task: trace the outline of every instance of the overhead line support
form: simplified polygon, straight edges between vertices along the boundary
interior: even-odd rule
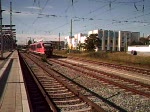
[[[1,0],[0,1],[0,32],[1,44],[1,58],[3,58],[3,39],[2,26],[2,13]]]

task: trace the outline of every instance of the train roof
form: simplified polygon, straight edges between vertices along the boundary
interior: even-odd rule
[[[36,42],[29,45],[35,45],[41,43],[48,44],[49,43],[53,44],[52,43],[51,41],[39,41],[41,42]]]
[[[50,41],[43,41],[43,43],[53,43]]]

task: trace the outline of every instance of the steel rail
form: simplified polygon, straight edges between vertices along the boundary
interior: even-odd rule
[[[115,82],[111,80],[100,77],[88,72],[82,70],[71,66],[67,64],[63,63],[59,62],[61,61],[51,60],[52,61],[56,63],[61,65],[62,66],[69,67],[67,68],[73,69],[80,72],[93,77],[100,80],[101,81],[102,80],[109,84],[112,84],[119,87],[124,89],[128,91],[132,91],[131,92],[145,96],[149,98],[150,96],[150,94],[148,93],[146,93],[142,91],[136,90],[135,88],[131,88],[125,85],[120,84]],[[109,73],[104,73],[107,74]]]
[[[41,84],[38,80],[36,76],[26,61],[23,56],[20,57],[23,57],[23,60],[30,72],[33,78],[37,85],[44,97],[48,104],[50,108],[53,112],[58,112],[58,109],[57,108],[51,100],[50,100],[49,96]],[[28,58],[29,58],[29,57],[28,56]]]
[[[105,110],[90,100],[85,96],[78,91],[73,88],[72,87],[72,86],[67,84],[64,80],[60,79],[62,78],[58,76],[58,73],[53,70],[49,68],[46,67],[48,66],[43,66],[43,64],[42,64],[37,61],[36,62],[33,58],[29,58],[43,70],[49,74],[54,78],[60,82],[67,88],[77,96],[84,101],[89,105],[92,107],[92,112],[105,112]]]

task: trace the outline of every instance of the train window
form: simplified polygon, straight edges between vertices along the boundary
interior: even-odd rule
[[[32,50],[35,50],[36,48],[36,46],[34,45],[32,45],[30,46]]]
[[[37,48],[42,48],[41,44],[37,44]]]
[[[33,50],[35,50],[35,44],[33,47]]]
[[[32,50],[34,50],[34,45],[32,45]]]
[[[33,45],[30,46],[33,51]]]
[[[35,50],[35,45],[33,45],[33,50]]]

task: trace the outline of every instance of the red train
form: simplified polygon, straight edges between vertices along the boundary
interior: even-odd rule
[[[39,42],[31,44],[30,43],[29,51],[37,54],[46,55],[46,57],[51,57],[53,54],[53,49],[52,42],[48,41],[41,41],[43,42]]]

